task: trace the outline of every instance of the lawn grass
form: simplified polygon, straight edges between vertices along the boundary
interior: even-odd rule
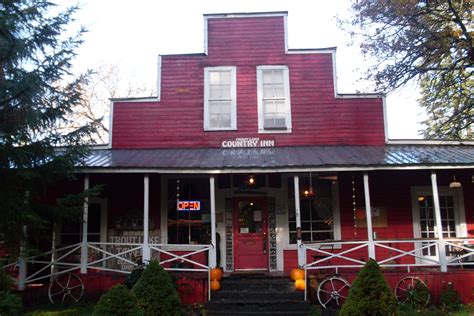
[[[32,310],[26,311],[25,315],[30,316],[80,316],[91,315],[93,311],[95,303],[81,303],[76,305],[66,307],[58,306],[59,307],[53,306],[48,306],[42,307]]]

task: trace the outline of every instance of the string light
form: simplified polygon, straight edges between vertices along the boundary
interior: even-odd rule
[[[352,201],[353,211],[354,229],[354,235],[357,235],[357,218],[356,197],[356,193],[354,176],[352,176]]]

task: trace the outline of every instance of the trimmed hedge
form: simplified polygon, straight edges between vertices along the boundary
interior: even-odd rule
[[[392,290],[390,288],[385,280],[381,271],[377,263],[371,258],[359,272],[351,287],[347,298],[340,312],[340,316],[369,315],[374,316],[378,315],[383,316],[392,315],[396,314],[397,308],[397,302]]]
[[[22,301],[20,297],[12,293],[11,294],[11,290],[13,283],[9,275],[8,276],[3,267],[4,266],[0,266],[0,315],[19,315],[22,308]]]
[[[138,302],[136,297],[125,286],[121,285],[116,285],[110,289],[106,293],[102,295],[99,301],[96,305],[93,312],[94,316],[116,315],[125,316],[138,316],[143,315],[143,311],[138,307]]]
[[[131,291],[138,298],[138,306],[143,310],[145,315],[183,315],[180,299],[171,277],[156,261],[151,261],[142,274],[140,278]]]

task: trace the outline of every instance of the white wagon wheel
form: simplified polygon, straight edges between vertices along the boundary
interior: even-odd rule
[[[84,285],[80,277],[73,273],[65,273],[52,278],[48,289],[48,293],[49,299],[53,305],[59,303],[63,305],[66,304],[79,302],[82,298],[84,294]]]
[[[317,294],[318,300],[322,307],[325,308],[332,307],[336,308],[340,308],[344,302],[348,295],[350,287],[350,283],[345,279],[341,277],[337,276],[333,276],[327,278],[320,282],[317,290]]]
[[[413,296],[417,295],[416,299],[424,306],[428,305],[430,298],[430,296],[427,285],[419,278],[417,277],[408,276],[401,279],[397,284],[395,288],[395,294],[397,299],[399,303],[404,303],[415,297]],[[415,291],[420,288],[424,290],[415,294],[414,290]]]

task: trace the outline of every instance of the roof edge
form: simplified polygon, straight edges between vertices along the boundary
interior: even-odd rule
[[[458,146],[462,145],[473,146],[474,144],[474,140],[453,140],[445,139],[447,140],[439,139],[388,139],[386,143],[388,145],[439,145]]]
[[[204,18],[207,19],[228,18],[244,18],[261,17],[284,16],[288,16],[288,11],[266,11],[268,12],[262,11],[264,12],[246,12],[224,13],[219,13],[203,14]]]

